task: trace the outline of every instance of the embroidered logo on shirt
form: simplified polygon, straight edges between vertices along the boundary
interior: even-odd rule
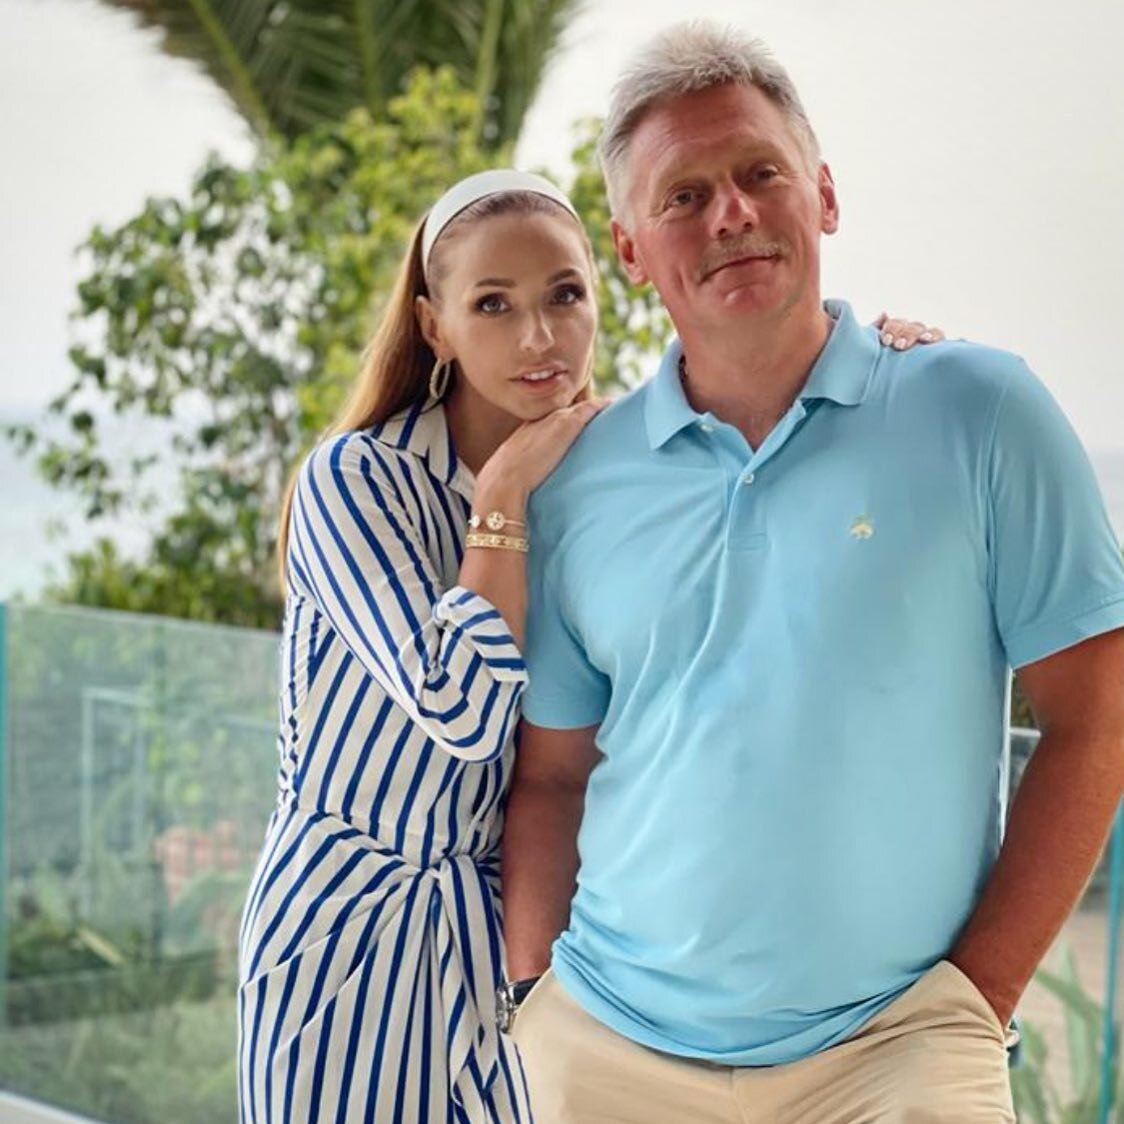
[[[850,535],[857,539],[869,539],[874,535],[875,531],[874,524],[871,518],[866,515],[861,515],[855,519],[850,528]]]

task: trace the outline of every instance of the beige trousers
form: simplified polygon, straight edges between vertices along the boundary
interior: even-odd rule
[[[536,1124],[869,1124],[1014,1124],[1004,1032],[992,1009],[973,983],[951,963],[942,960],[849,1040],[808,1058],[774,1067],[730,1067],[675,1057],[640,1046],[611,1030],[579,1008],[550,972],[538,983],[519,1010],[513,1032],[525,1068]]]

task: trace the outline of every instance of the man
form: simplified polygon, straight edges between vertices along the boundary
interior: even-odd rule
[[[539,1124],[590,1122],[987,1122],[1013,1120],[1005,1050],[1015,1003],[1079,895],[1102,847],[1124,777],[1124,568],[1086,457],[1055,403],[1017,357],[973,344],[950,343],[900,354],[881,348],[844,305],[820,301],[820,238],[838,228],[837,192],[790,79],[754,41],[694,24],[661,34],[618,83],[601,146],[619,257],[632,281],[655,285],[679,333],[653,380],[600,414],[534,499],[527,659],[531,680],[505,835],[504,886],[509,975],[524,982],[543,973],[514,1022]],[[1000,842],[1007,687],[1014,667],[1043,732]]]

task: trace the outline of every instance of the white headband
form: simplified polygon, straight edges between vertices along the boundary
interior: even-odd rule
[[[444,193],[431,209],[425,223],[422,240],[422,258],[423,270],[428,278],[429,261],[433,246],[441,233],[458,214],[479,200],[492,195],[510,192],[529,192],[549,198],[564,208],[575,217],[579,218],[573,205],[564,193],[550,181],[538,175],[510,169],[494,169],[469,176],[455,184]]]

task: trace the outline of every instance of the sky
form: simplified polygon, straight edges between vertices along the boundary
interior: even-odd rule
[[[1115,0],[1073,0],[1065,6],[1044,0],[692,0],[691,15],[736,24],[767,41],[797,82],[839,189],[843,226],[825,245],[824,292],[851,300],[861,318],[885,309],[1018,352],[1042,376],[1091,450],[1124,453],[1124,383],[1115,357],[1121,262],[1124,258],[1124,145],[1124,73],[1116,49],[1124,39],[1124,5]],[[34,417],[67,382],[68,318],[79,268],[73,252],[94,224],[115,225],[135,215],[148,195],[182,192],[210,150],[244,162],[253,150],[247,130],[211,82],[186,61],[165,58],[129,15],[85,0],[0,0],[0,420]],[[613,81],[634,45],[682,16],[682,5],[671,0],[591,0],[569,33],[525,125],[518,163],[564,174],[573,121],[604,111]],[[31,477],[0,451],[0,472],[29,488]],[[66,520],[66,503],[49,499],[44,505]],[[0,596],[4,596],[5,547],[0,546]]]

